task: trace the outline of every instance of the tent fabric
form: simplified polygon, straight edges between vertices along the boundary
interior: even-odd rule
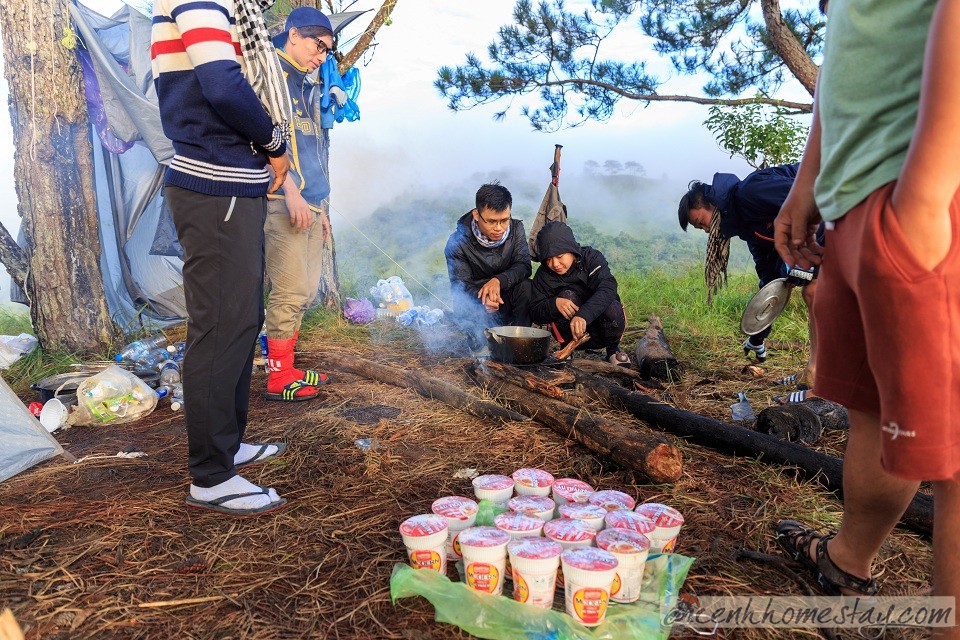
[[[46,430],[24,405],[5,381],[0,377],[0,483],[5,480],[43,461],[62,453],[62,447]]]

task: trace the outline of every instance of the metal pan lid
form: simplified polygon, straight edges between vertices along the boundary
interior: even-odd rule
[[[773,280],[760,289],[747,304],[741,320],[741,330],[748,335],[753,335],[769,327],[785,308],[789,300],[792,288],[786,285],[786,277]]]

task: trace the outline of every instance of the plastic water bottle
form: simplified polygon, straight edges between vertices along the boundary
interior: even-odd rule
[[[171,410],[178,411],[183,408],[184,403],[183,392],[183,387],[181,383],[177,383],[172,385],[170,393],[171,405]]]
[[[171,387],[173,384],[181,383],[181,372],[179,364],[175,361],[171,360],[167,360],[161,365],[160,369],[159,384],[163,386]]]
[[[166,386],[160,386],[155,389],[155,391],[159,399],[166,397],[171,391],[170,387]]]
[[[182,362],[185,352],[185,341],[181,341],[167,346],[166,349],[169,354],[168,358],[176,362]]]
[[[266,332],[262,331],[258,336],[261,353],[263,359],[266,363],[268,356],[268,338]]]
[[[142,339],[131,343],[124,347],[114,358],[118,362],[126,361],[147,364],[154,360],[153,366],[158,365],[161,361],[158,357],[155,351],[166,345],[167,340],[165,336],[161,335],[157,335]]]

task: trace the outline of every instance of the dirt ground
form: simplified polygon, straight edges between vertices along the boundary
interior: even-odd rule
[[[496,423],[475,418],[402,388],[332,371],[333,380],[315,401],[289,404],[266,402],[259,395],[266,379],[262,371],[254,379],[247,441],[286,441],[289,450],[281,458],[243,473],[251,481],[276,488],[291,504],[276,514],[240,520],[186,507],[186,440],[182,413],[171,412],[167,403],[142,421],[111,427],[76,427],[56,434],[61,444],[81,460],[73,465],[58,457],[0,484],[0,607],[10,607],[29,639],[66,640],[117,638],[241,639],[348,638],[446,639],[471,637],[454,627],[434,622],[432,605],[418,598],[389,602],[389,578],[394,565],[405,560],[397,526],[406,517],[427,511],[439,495],[472,495],[470,480],[453,478],[460,468],[507,474],[520,467],[541,467],[560,477],[577,477],[597,487],[625,490],[639,500],[672,504],[686,516],[677,551],[696,559],[683,590],[697,594],[800,594],[799,587],[768,564],[735,559],[739,548],[776,553],[772,527],[779,518],[796,517],[820,527],[837,526],[842,506],[816,482],[798,480],[792,470],[744,458],[732,458],[667,435],[684,453],[684,473],[674,485],[651,485],[535,422]],[[415,335],[391,328],[371,330],[372,339],[362,343],[313,335],[300,341],[299,365],[322,365],[325,352],[361,357],[401,368],[421,368],[474,394],[484,394],[462,374],[468,359],[425,354]],[[769,401],[776,364],[760,379],[740,371],[745,362],[733,355],[688,369],[682,381],[661,391],[665,400],[725,420],[737,391],[749,387],[757,410]],[[929,587],[930,542],[899,528],[883,548],[876,572],[883,594],[920,593]],[[816,638],[817,631],[734,630],[716,635],[725,638]],[[643,431],[649,427],[627,415],[597,406],[592,410]],[[843,434],[832,433],[817,448],[834,453],[842,452]],[[681,361],[694,354],[696,344],[674,344]],[[364,452],[355,441],[370,438],[376,446]],[[119,458],[117,452],[146,452],[142,458]],[[886,638],[921,637],[892,630]],[[674,637],[698,637],[677,628]]]

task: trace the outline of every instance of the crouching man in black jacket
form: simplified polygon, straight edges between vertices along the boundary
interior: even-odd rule
[[[476,194],[476,208],[462,216],[448,240],[444,251],[451,285],[454,323],[466,332],[471,350],[481,352],[485,341],[482,334],[483,328],[507,325],[530,326],[531,262],[523,222],[511,218],[512,196],[506,188],[495,182],[480,187]]]
[[[537,253],[543,261],[533,280],[533,292],[531,304],[531,318],[538,324],[549,324],[555,338],[561,344],[589,333],[590,338],[577,349],[605,349],[607,361],[617,365],[630,366],[629,356],[620,349],[620,342],[625,330],[625,313],[618,294],[618,286],[605,258],[601,252],[588,246],[580,246],[569,226],[558,220],[546,224],[537,235]]]

